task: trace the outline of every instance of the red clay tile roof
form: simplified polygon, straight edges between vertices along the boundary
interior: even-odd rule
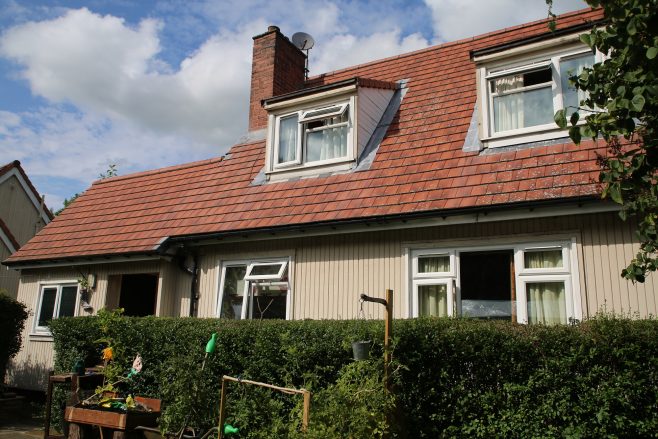
[[[364,218],[425,213],[448,214],[452,211],[479,207],[593,197],[598,195],[596,153],[605,151],[604,145],[587,141],[578,146],[569,143],[540,146],[489,154],[462,151],[476,99],[475,70],[469,52],[548,32],[546,20],[430,48],[310,78],[311,87],[361,76],[388,83],[408,78],[408,92],[369,169],[361,172],[258,185],[251,184],[264,166],[265,141],[235,145],[226,157],[98,181],[18,252],[5,262],[11,263],[107,255],[155,252],[167,237],[239,231],[354,220]],[[601,12],[588,10],[561,16],[557,28],[566,28],[602,18]]]
[[[36,198],[40,201],[41,196],[36,189],[21,166],[20,161],[16,160],[0,167],[0,177],[15,168],[16,168],[21,175]],[[54,217],[54,216],[50,210],[44,205],[44,211],[51,221]]]

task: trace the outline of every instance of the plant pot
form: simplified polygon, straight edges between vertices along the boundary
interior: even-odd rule
[[[132,411],[120,411],[112,409],[85,407],[80,404],[72,407],[66,407],[65,414],[65,420],[71,423],[78,424],[94,425],[117,430],[133,430],[137,425],[152,427],[157,426],[157,419],[160,414],[160,400],[140,397],[136,397],[135,400],[143,404],[153,411],[148,412]]]
[[[371,350],[372,341],[368,340],[364,340],[362,341],[356,341],[352,342],[353,357],[355,361],[367,360],[369,358],[370,348]]]

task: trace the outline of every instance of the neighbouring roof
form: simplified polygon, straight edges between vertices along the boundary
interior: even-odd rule
[[[0,167],[0,178],[6,174],[14,169],[20,174],[31,192],[37,200],[41,200],[41,196],[34,186],[21,166],[20,161],[15,160],[11,162]],[[43,211],[50,221],[55,217],[45,205],[43,207]],[[41,206],[35,206],[38,208]]]
[[[13,248],[13,249],[17,249],[20,248],[20,245],[13,235],[8,227],[2,219],[0,217],[0,229],[6,237]],[[11,247],[7,246],[10,250],[8,251],[12,251]]]
[[[309,80],[308,87],[319,87],[359,77],[391,83],[406,79],[408,91],[369,169],[363,171],[258,185],[251,184],[264,166],[265,140],[235,145],[225,157],[97,181],[69,207],[27,244],[5,262],[11,264],[104,256],[155,253],[168,237],[274,229],[400,216],[427,214],[445,215],[469,209],[598,197],[596,153],[604,152],[605,146],[586,141],[577,146],[567,141],[522,148],[500,148],[494,153],[465,152],[463,148],[476,100],[475,66],[469,57],[472,51],[504,44],[547,33],[547,24],[544,20],[491,33],[321,75]],[[602,12],[587,10],[559,16],[558,29],[569,28],[602,18]]]

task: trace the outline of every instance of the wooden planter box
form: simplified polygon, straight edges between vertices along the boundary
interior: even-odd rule
[[[161,401],[158,399],[135,397],[136,401],[150,408],[152,412],[129,411],[125,412],[117,411],[109,409],[84,407],[79,404],[71,407],[66,407],[65,416],[65,421],[75,424],[93,425],[118,430],[128,431],[133,429],[138,426],[142,426],[153,427],[157,426],[157,419],[160,414],[160,407]]]

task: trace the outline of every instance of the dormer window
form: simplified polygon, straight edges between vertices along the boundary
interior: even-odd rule
[[[276,145],[276,157],[275,168],[281,168],[298,165],[337,161],[351,159],[348,146],[352,143],[349,138],[350,130],[349,103],[344,102],[278,116],[275,140]]]
[[[577,35],[571,35],[557,43],[548,41],[526,47],[521,46],[501,52],[488,53],[481,56],[474,54],[474,59],[478,64],[481,131],[481,138],[485,146],[492,147],[546,140],[565,136],[564,132],[558,129],[553,118],[556,111],[567,107],[567,117],[578,110],[579,104],[585,97],[583,92],[576,90],[569,78],[582,72],[583,68],[592,66],[599,56],[577,40]]]
[[[387,108],[396,88],[396,84],[359,78],[354,78],[343,82],[305,89],[287,95],[275,97],[264,101],[264,107],[269,113],[266,166],[265,171],[269,180],[285,179],[294,177],[319,175],[329,172],[347,171],[355,167],[370,138]]]

